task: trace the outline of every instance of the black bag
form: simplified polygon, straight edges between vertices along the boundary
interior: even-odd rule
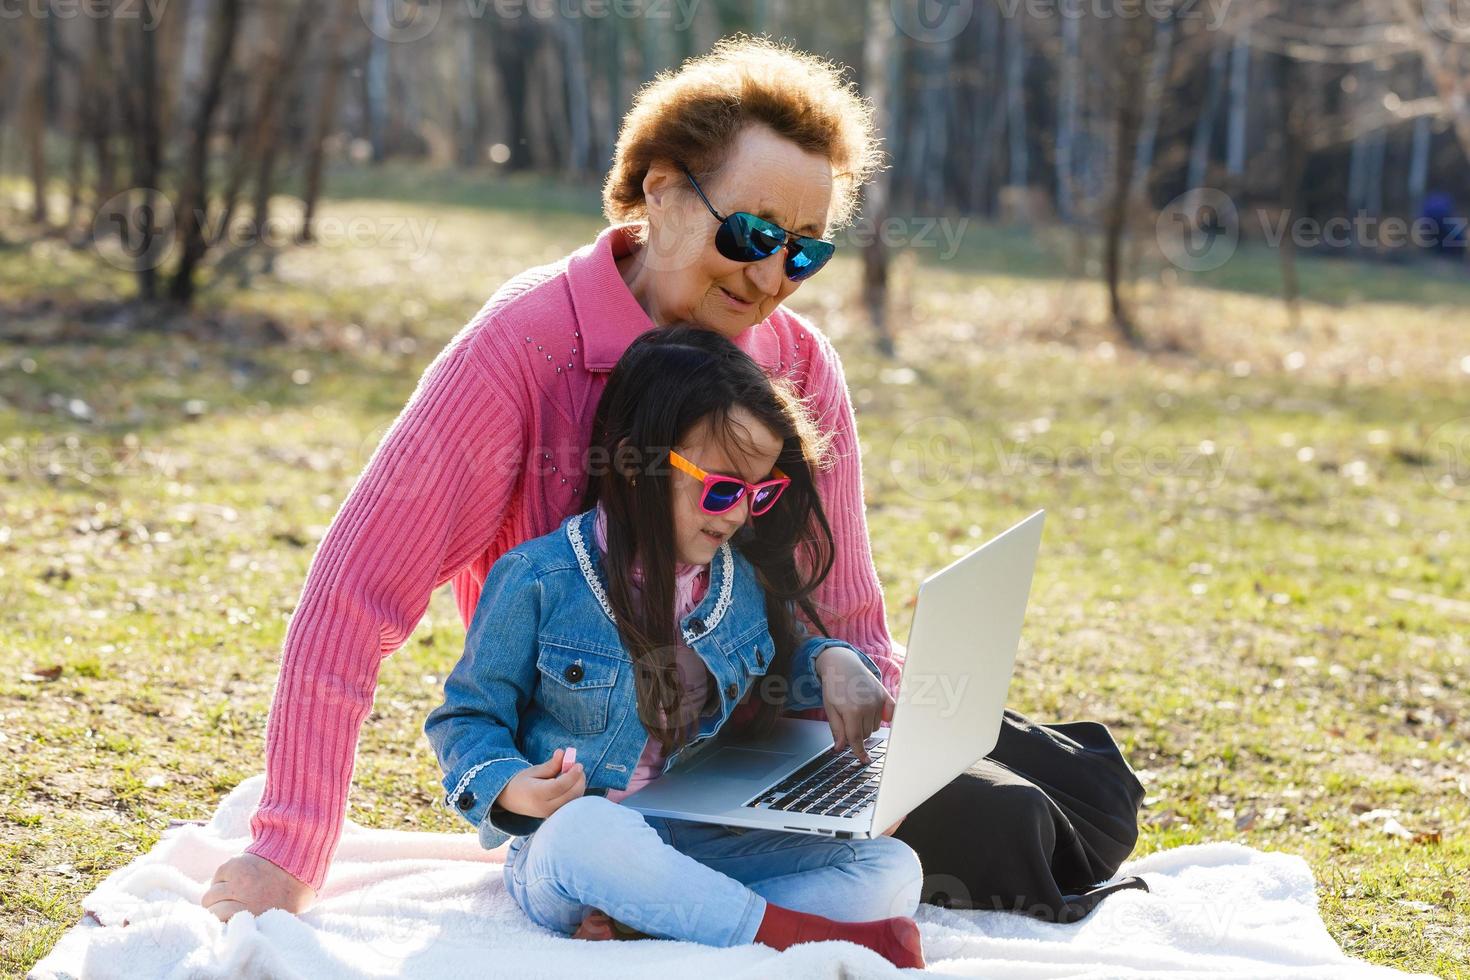
[[[1012,910],[1050,921],[1073,922],[1087,914],[1105,895],[1122,888],[1148,886],[1135,877],[1100,890],[1093,886],[1113,876],[1132,851],[1138,836],[1138,812],[1145,792],[1105,725],[1093,721],[1043,725],[1006,709],[996,749],[909,814],[894,835],[917,851],[925,871],[923,901],[950,908]]]

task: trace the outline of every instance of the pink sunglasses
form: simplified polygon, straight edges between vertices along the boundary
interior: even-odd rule
[[[675,451],[669,450],[670,463],[704,484],[700,502],[701,510],[712,515],[723,514],[737,505],[749,490],[751,494],[751,515],[757,516],[769,511],[791,481],[779,468],[772,468],[776,479],[751,484],[738,477],[707,472]]]

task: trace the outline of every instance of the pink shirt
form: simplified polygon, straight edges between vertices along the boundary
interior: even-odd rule
[[[679,717],[698,717],[708,698],[708,668],[700,656],[680,638],[676,640],[676,671],[682,688]],[[673,613],[676,621],[693,611],[703,597],[708,585],[708,564],[675,563],[675,600]],[[627,786],[624,790],[609,790],[605,797],[616,802],[639,790],[662,774],[665,755],[661,743],[650,735]],[[606,553],[606,515],[600,504],[596,509],[594,526],[598,547]],[[639,583],[638,569],[634,568],[634,581]]]
[[[490,565],[514,545],[551,532],[578,508],[595,405],[615,362],[634,337],[655,326],[622,280],[614,260],[635,248],[627,226],[611,226],[567,257],[524,272],[503,285],[435,357],[335,515],[313,558],[287,632],[266,731],[264,792],[250,823],[254,841],[247,847],[319,891],[340,837],[362,724],[372,709],[380,663],[403,644],[423,615],[434,589],[451,581],[462,620],[469,624]],[[817,475],[817,487],[835,534],[835,567],[813,598],[830,632],[871,656],[894,695],[899,674],[885,620],[882,590],[871,561],[852,405],[838,356],[825,336],[791,310],[779,306],[766,320],[744,331],[735,341],[770,373],[788,378],[817,413],[821,427],[835,432],[835,465]]]

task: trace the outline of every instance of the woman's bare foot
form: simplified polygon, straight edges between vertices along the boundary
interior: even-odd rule
[[[592,909],[586,915],[573,936],[575,938],[593,941],[642,939],[651,937],[613,919],[601,910]]]

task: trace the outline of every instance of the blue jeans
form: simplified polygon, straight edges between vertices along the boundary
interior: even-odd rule
[[[726,827],[647,816],[600,796],[582,796],[563,805],[532,834],[512,840],[503,874],[509,893],[532,920],[546,928],[570,935],[592,907],[648,935],[724,947],[752,943],[768,903],[847,922],[915,915],[919,903],[923,873],[917,856],[909,846],[891,837],[842,840],[816,835]]]

